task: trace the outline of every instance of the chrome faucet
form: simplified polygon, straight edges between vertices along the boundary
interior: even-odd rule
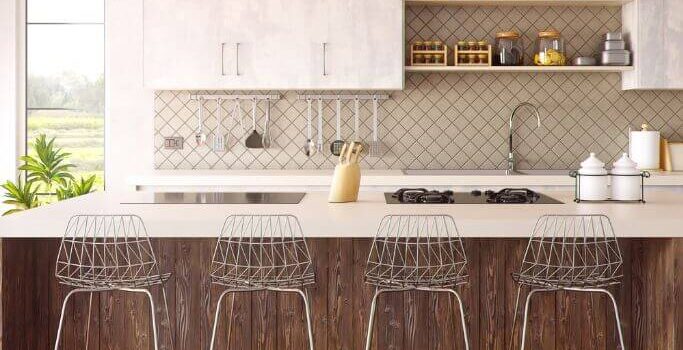
[[[506,171],[506,175],[512,175],[517,173],[515,163],[515,157],[513,151],[513,131],[514,127],[513,124],[516,113],[523,107],[527,107],[533,110],[537,119],[537,129],[541,127],[541,121],[539,112],[536,106],[528,102],[523,102],[515,107],[509,119],[509,132],[508,139],[509,143],[508,164]]]

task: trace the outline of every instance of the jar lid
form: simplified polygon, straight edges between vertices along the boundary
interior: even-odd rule
[[[630,159],[627,153],[623,153],[620,159],[613,163],[613,168],[611,172],[615,174],[630,175],[635,175],[641,173],[637,168],[637,163]]]
[[[601,175],[607,173],[604,167],[605,164],[597,158],[596,154],[591,152],[588,158],[581,162],[581,169],[579,169],[579,174],[594,175]]]
[[[424,43],[421,41],[416,41],[415,40],[414,45],[420,45]]]
[[[504,32],[500,32],[496,33],[496,38],[518,38],[520,37],[519,33],[512,31],[508,31]]]
[[[558,31],[554,30],[551,29],[551,30],[542,31],[538,33],[538,37],[541,38],[558,38],[560,37],[560,33]]]
[[[475,41],[468,41],[468,44],[472,45],[476,45],[478,43]]]

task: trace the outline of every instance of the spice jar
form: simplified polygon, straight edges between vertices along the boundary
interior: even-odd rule
[[[433,55],[431,54],[425,54],[424,57],[424,62],[428,64],[433,63]]]
[[[442,64],[444,62],[444,58],[443,55],[439,54],[435,54],[433,58],[433,63],[438,64]]]
[[[425,58],[423,54],[415,54],[414,57],[414,63],[420,64],[424,64],[425,62]]]
[[[434,50],[439,51],[443,50],[443,44],[442,42],[437,40],[438,41],[433,41],[432,44],[431,50]]]
[[[422,44],[424,44],[424,50],[432,50],[432,46],[433,42],[431,41],[426,41]]]
[[[485,51],[489,50],[488,49],[488,45],[487,41],[483,40],[478,42],[478,50]]]
[[[497,65],[506,66],[523,65],[523,47],[521,38],[518,32],[508,31],[510,32],[500,32],[496,34],[494,63]]]
[[[458,50],[461,51],[467,50],[467,45],[466,41],[458,41],[457,44]]]
[[[413,49],[416,51],[424,51],[425,49],[424,42],[420,41],[416,41],[413,45]]]
[[[467,63],[471,64],[475,64],[478,63],[478,59],[477,54],[468,54],[467,57]]]
[[[472,51],[476,51],[478,49],[477,42],[475,41],[468,41],[468,45],[467,50]]]
[[[480,53],[479,55],[478,53],[478,63],[483,64],[488,64],[488,54],[484,53]]]
[[[539,32],[536,41],[536,52],[534,56],[534,62],[536,65],[549,66],[562,66],[566,64],[566,58],[564,46],[564,41],[559,32],[552,30]]]

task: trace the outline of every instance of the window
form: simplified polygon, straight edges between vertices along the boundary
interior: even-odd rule
[[[27,0],[26,53],[26,133],[27,153],[32,154],[31,144],[40,133],[55,139],[55,145],[72,154],[68,161],[77,167],[72,169],[75,177],[97,175],[96,189],[103,189],[104,185],[104,13],[104,0]]]

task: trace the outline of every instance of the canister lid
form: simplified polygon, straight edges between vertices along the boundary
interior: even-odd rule
[[[579,174],[590,175],[602,175],[608,173],[604,168],[604,162],[600,161],[597,157],[595,153],[591,152],[588,158],[581,163],[581,169],[579,169]]]
[[[627,153],[623,153],[620,159],[613,163],[613,168],[610,172],[614,174],[629,175],[636,175],[641,173],[637,168],[637,163],[630,159]]]
[[[548,30],[539,32],[538,35],[539,38],[558,38],[560,37],[560,33],[557,30],[551,29]]]
[[[496,38],[518,38],[520,37],[519,33],[512,31],[507,31],[503,32],[500,32],[496,33]]]

